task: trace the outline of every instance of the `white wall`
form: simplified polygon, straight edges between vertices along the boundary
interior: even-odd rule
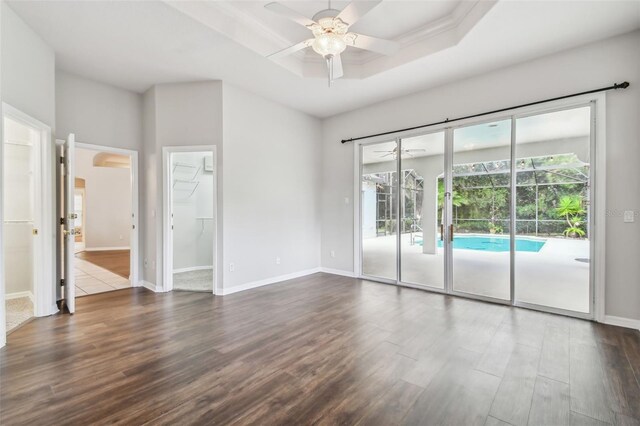
[[[319,120],[267,100],[225,83],[224,90],[224,251],[224,290],[256,281],[307,270],[319,267],[320,208],[321,124]],[[229,272],[229,263],[234,263],[235,271]],[[276,265],[276,257],[280,257],[281,263]]]
[[[57,69],[55,81],[55,90],[56,126],[58,138],[63,139],[70,133],[75,133],[76,141],[91,144],[139,151],[142,147],[143,142],[142,129],[142,95],[81,77]]]
[[[131,222],[131,170],[127,168],[97,167],[93,166],[93,158],[99,151],[76,149],[76,177],[85,179],[85,223],[84,236],[86,249],[130,248]]]
[[[173,270],[178,271],[206,267],[213,267],[214,263],[213,251],[214,225],[213,199],[214,191],[214,172],[204,170],[204,162],[205,156],[211,158],[213,154],[205,152],[183,152],[172,154],[172,167],[174,179],[186,180],[198,182],[195,189],[189,184],[179,184],[173,186],[172,208],[174,229],[173,236]],[[194,169],[181,166],[186,164],[193,165]]]
[[[143,147],[141,160],[140,185],[141,190],[140,197],[140,220],[139,225],[141,236],[141,251],[139,267],[141,272],[140,279],[153,284],[156,282],[156,241],[162,241],[162,235],[156,236],[156,206],[158,202],[158,190],[159,180],[157,176],[157,167],[156,140],[155,136],[156,124],[155,86],[143,94]]]
[[[1,40],[2,62],[1,66],[2,88],[2,101],[7,103],[25,113],[49,126],[53,129],[55,125],[55,58],[54,51],[33,31],[22,20],[5,2],[1,2],[2,12],[2,33]]]
[[[640,170],[637,160],[640,156],[640,119],[640,31],[528,62],[415,94],[394,99],[324,120],[323,127],[322,267],[353,272],[353,209],[354,157],[353,144],[340,144],[341,139],[417,125],[446,118],[466,115],[600,87],[627,80],[632,84],[628,90],[607,93],[607,156],[606,192],[608,214],[606,225],[606,314],[640,320],[640,287],[637,280],[640,275],[640,228],[638,223],[623,223],[620,212],[624,210],[640,211],[640,193],[635,189],[640,181]],[[328,253],[334,249],[337,257],[333,258]]]
[[[49,126],[55,132],[55,56],[53,50],[13,12],[6,2],[0,2],[0,50],[1,54],[0,73],[1,100]],[[4,293],[4,283],[0,280],[0,347],[5,344],[4,326],[5,322],[3,297]],[[49,236],[51,250],[55,249],[55,233]],[[56,186],[53,174],[51,180],[52,189]],[[54,261],[50,273],[55,276]],[[4,159],[0,158],[0,165]],[[0,212],[4,207],[0,205]]]
[[[215,145],[218,151],[218,198],[222,197],[222,87],[222,83],[218,81],[169,84],[156,85],[144,94],[144,137],[143,160],[144,174],[143,215],[145,239],[144,256],[146,263],[144,270],[144,279],[162,289],[162,242],[163,238],[162,171],[162,147],[170,146]],[[222,209],[219,203],[217,214],[218,238],[218,262],[221,263],[222,249],[220,245],[222,241]],[[218,283],[222,282],[222,274],[218,271]]]

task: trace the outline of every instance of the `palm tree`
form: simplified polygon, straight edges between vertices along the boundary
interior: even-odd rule
[[[564,218],[567,222],[568,226],[564,231],[564,235],[571,237],[584,236],[585,232],[580,227],[582,223],[582,219],[581,215],[586,212],[582,206],[583,202],[583,197],[580,195],[568,195],[561,198],[558,206],[555,210],[558,217]]]

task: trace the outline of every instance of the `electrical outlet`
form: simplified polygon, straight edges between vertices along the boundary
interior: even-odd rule
[[[335,251],[333,250],[331,250],[330,253],[331,258],[335,258],[336,257],[335,255]]]
[[[234,263],[230,263],[229,266],[229,270],[230,272],[234,272],[235,270],[235,265]]]
[[[122,240],[124,239],[123,235],[119,235],[119,239]]]
[[[281,260],[280,257],[276,257],[276,263],[277,265],[281,264]]]
[[[626,223],[633,223],[635,219],[634,211],[624,211],[623,216],[623,221]]]

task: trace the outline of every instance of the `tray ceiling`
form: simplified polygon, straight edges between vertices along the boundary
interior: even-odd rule
[[[380,3],[349,29],[355,32],[398,42],[402,48],[390,57],[349,47],[341,56],[344,67],[344,78],[361,79],[386,71],[458,44],[494,5],[496,1],[484,0],[445,0],[441,1],[389,1]],[[236,42],[263,56],[271,54],[309,38],[311,34],[307,29],[272,13],[263,7],[270,2],[247,1],[235,2],[228,1],[200,2],[168,1],[168,5],[209,27],[226,35]],[[321,78],[326,76],[326,67],[322,58],[310,49],[306,49],[293,55],[274,61],[282,67],[302,77]],[[281,1],[284,5],[309,18],[329,6],[325,1]],[[331,2],[331,7],[340,10],[347,6],[348,1]]]

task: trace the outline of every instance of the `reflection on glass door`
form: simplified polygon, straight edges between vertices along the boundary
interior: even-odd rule
[[[506,300],[510,300],[510,235],[511,161],[511,120],[499,121],[458,128],[453,133],[451,214],[452,258],[452,283],[454,292],[459,292],[480,296]]]
[[[361,146],[361,172],[360,176],[361,188],[361,261],[362,275],[393,280],[397,279],[397,200],[397,143],[394,141]]]
[[[522,244],[516,247],[515,266],[515,301],[584,313],[590,313],[590,231],[589,227],[590,207],[590,147],[591,119],[590,106],[532,116],[516,119],[516,170],[517,174],[516,205],[516,240]]]
[[[444,173],[444,131],[401,140],[401,200],[400,204],[401,214],[400,262],[401,268],[400,280],[406,283],[422,285],[444,289],[444,252],[441,230],[443,225],[444,191],[441,180]]]

